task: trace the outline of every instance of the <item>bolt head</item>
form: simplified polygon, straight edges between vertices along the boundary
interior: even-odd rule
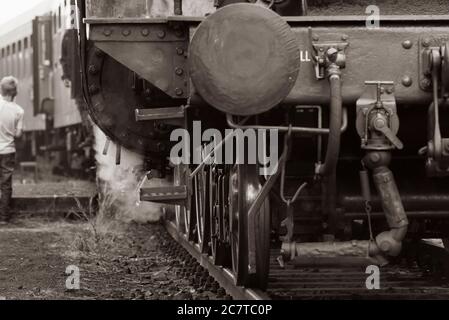
[[[98,68],[94,65],[90,65],[88,69],[89,73],[93,75],[96,75],[98,72]]]
[[[413,44],[410,40],[407,40],[403,41],[402,45],[404,49],[408,49],[412,48]]]
[[[178,38],[182,38],[184,35],[184,31],[181,29],[175,31],[175,34]]]
[[[108,37],[109,36],[112,34],[112,30],[110,29],[105,29],[103,32],[104,35]]]
[[[422,40],[422,46],[424,47],[428,47],[430,44],[430,40],[427,38],[426,38]]]
[[[413,81],[411,77],[409,76],[404,76],[402,79],[402,84],[406,87],[410,87],[413,83]]]
[[[178,76],[182,76],[184,74],[184,70],[181,68],[176,68],[176,71],[175,71]]]
[[[147,37],[150,33],[149,29],[145,28],[143,29],[142,29],[141,33],[143,36]]]
[[[184,91],[180,88],[176,88],[175,90],[175,94],[178,96],[182,96],[184,93]]]
[[[124,29],[123,31],[122,29],[122,35],[126,37],[130,35],[131,33],[132,32],[128,29]]]
[[[162,30],[157,33],[157,34],[160,39],[161,39],[165,38],[166,34],[167,33],[163,30]]]

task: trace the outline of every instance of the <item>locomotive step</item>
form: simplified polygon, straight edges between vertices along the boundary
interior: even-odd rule
[[[152,202],[164,204],[183,204],[187,198],[187,188],[184,184],[184,186],[174,186],[151,188],[142,188],[140,193],[140,197],[141,201]]]
[[[135,113],[136,117],[136,121],[151,121],[160,120],[179,119],[183,119],[185,115],[185,111],[184,107],[167,107],[169,108],[146,109],[136,109]]]

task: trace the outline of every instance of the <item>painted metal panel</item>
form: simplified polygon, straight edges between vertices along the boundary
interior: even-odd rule
[[[420,86],[420,56],[419,43],[425,38],[436,38],[449,39],[449,27],[400,26],[397,25],[378,29],[368,29],[364,27],[343,26],[337,27],[313,27],[313,33],[324,41],[331,41],[342,42],[342,37],[346,38],[349,45],[346,51],[346,68],[342,70],[343,87],[342,94],[345,103],[354,104],[363,93],[365,89],[364,82],[374,80],[391,81],[395,82],[395,96],[398,103],[417,104],[428,104],[431,100],[430,92],[423,91]],[[305,104],[313,103],[319,104],[328,103],[328,81],[316,81],[314,65],[311,60],[313,53],[310,48],[311,44],[308,27],[292,27],[298,38],[298,43],[302,52],[302,62],[298,81],[286,100],[286,102]],[[412,43],[411,48],[404,48],[403,43],[407,40]],[[411,80],[411,84],[404,80],[408,77]]]
[[[130,1],[114,0],[86,0],[87,18],[134,18],[165,17],[174,15],[174,0],[134,0]],[[214,0],[183,0],[183,14],[186,16],[203,16],[208,13],[211,13],[215,11],[214,4]]]

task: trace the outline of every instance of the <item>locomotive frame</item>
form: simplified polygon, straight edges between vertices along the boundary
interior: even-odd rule
[[[299,16],[305,12],[304,2],[288,17],[282,7],[270,7],[284,16],[268,14],[270,4],[251,1],[162,1],[151,6],[147,1],[117,2],[107,5],[101,0],[80,2],[81,16],[89,27],[89,36],[85,25],[81,33],[85,93],[93,120],[115,141],[147,156],[148,168],[173,177],[174,186],[167,188],[142,188],[141,200],[177,205],[175,212],[167,218],[175,220],[180,234],[197,243],[201,252],[212,257],[217,264],[232,267],[237,284],[265,288],[267,282],[270,239],[277,240],[283,234],[280,251],[286,260],[319,259],[331,256],[343,261],[348,256],[365,258],[364,263],[386,264],[400,254],[402,243],[428,237],[449,238],[449,200],[446,138],[447,124],[441,121],[448,100],[449,48],[449,16],[383,16],[381,28],[367,29],[365,17]],[[206,162],[220,146],[216,146],[199,166],[179,165],[169,168],[170,131],[180,127],[192,130],[191,123],[199,118],[212,128],[279,130],[286,141],[280,148],[279,170],[272,176],[260,177],[254,165],[210,165]],[[259,47],[248,44],[246,58],[225,34],[229,31],[237,41],[250,39],[248,21],[261,21],[263,16],[279,24],[297,45],[297,61],[292,61],[293,54],[284,60],[266,60],[283,68],[302,61],[299,71],[293,68],[285,84],[294,82],[279,104],[275,97],[260,92],[264,98],[274,100],[271,110],[256,109],[263,102],[228,80],[229,92],[215,69],[222,59],[236,64],[228,67],[233,71],[258,54]],[[211,50],[211,44],[201,38],[199,29],[213,40],[225,42],[230,53]],[[266,37],[274,47],[279,45],[270,28]],[[266,76],[255,67],[255,81]],[[292,154],[292,149],[313,151],[305,154]],[[232,24],[225,25],[226,18],[242,29],[239,34]],[[213,55],[214,65],[207,65],[207,55]],[[371,197],[371,187],[376,187],[379,196]],[[235,79],[222,68],[228,79]],[[263,81],[259,88],[268,89]],[[320,149],[326,140],[327,148]],[[284,2],[294,6],[295,1]]]

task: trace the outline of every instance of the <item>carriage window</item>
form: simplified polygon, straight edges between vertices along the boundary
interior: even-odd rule
[[[58,28],[60,29],[62,26],[62,15],[61,6],[59,6],[58,11]]]
[[[14,55],[16,52],[16,44],[14,43],[12,47],[12,54]]]
[[[1,57],[4,58],[5,56],[5,50],[3,47],[1,50]]]
[[[10,46],[7,46],[7,56],[11,55],[10,54]]]
[[[28,48],[28,38],[24,38],[24,50],[27,50]]]
[[[33,46],[33,36],[30,36],[29,47],[32,48]]]
[[[18,44],[18,52],[20,53],[22,50],[22,43],[19,39]]]

